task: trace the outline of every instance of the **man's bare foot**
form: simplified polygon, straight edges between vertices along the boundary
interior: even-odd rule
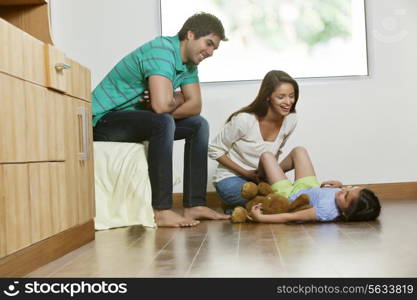
[[[195,220],[200,219],[221,220],[226,220],[230,219],[230,216],[225,214],[219,213],[207,207],[203,206],[195,206],[197,207],[184,208],[184,214],[185,218],[189,219],[193,219]]]
[[[190,227],[198,225],[200,222],[194,219],[184,217],[178,214],[171,210],[158,210],[154,209],[154,211],[155,221],[158,227]]]

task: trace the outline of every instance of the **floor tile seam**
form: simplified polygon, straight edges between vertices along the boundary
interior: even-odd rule
[[[158,250],[149,263],[147,263],[144,267],[135,277],[140,277],[139,275],[145,271],[156,259],[160,254],[172,241],[176,236],[177,234],[177,232],[175,232],[170,239],[166,242],[162,248]]]
[[[90,253],[86,252],[81,252],[67,262],[60,266],[58,266],[56,270],[45,276],[46,278],[50,278],[67,267],[67,266],[71,264],[77,259],[82,258],[88,255]],[[89,243],[94,243],[94,241],[92,241]],[[64,258],[63,257],[63,256],[59,258],[58,259]],[[74,251],[81,249],[79,248],[75,250]],[[88,245],[87,243],[85,246]],[[71,252],[67,253],[70,254]],[[56,260],[52,261],[55,262]]]
[[[308,237],[310,238],[314,245],[318,246],[316,247],[320,247],[320,246],[311,235],[305,227],[306,226],[302,225],[301,224],[302,228]],[[333,263],[326,262],[326,266],[327,265],[340,277],[342,277],[342,273],[341,275],[337,270],[337,269]]]
[[[208,235],[208,232],[206,232],[205,236],[198,249],[191,262],[189,267],[184,275],[184,277],[187,277],[189,274],[196,259],[203,245],[207,239]]]
[[[127,248],[129,248],[133,247],[133,245],[143,239],[146,233],[145,231],[142,235],[141,233],[141,236],[138,237],[129,243],[128,242]]]
[[[67,266],[71,263],[76,259],[78,258],[82,258],[82,257],[87,255],[89,253],[87,252],[83,253],[81,253],[75,257],[70,261],[69,261],[50,274],[46,277],[50,277],[57,273],[61,270]],[[128,245],[127,248],[132,247],[133,243],[134,243],[140,240],[144,237],[143,233],[141,236],[137,238]],[[91,243],[95,243],[95,239],[94,241],[89,242]],[[95,273],[93,274],[97,275],[99,274]]]
[[[238,236],[237,251],[237,259],[239,259],[240,255],[240,246],[241,232],[241,228],[242,224],[240,222],[239,225]]]
[[[272,227],[271,223],[269,226],[272,236],[274,242],[275,248],[278,254],[279,260],[281,265],[284,270],[285,273],[288,274],[288,270],[283,258],[282,253],[278,244],[278,241],[272,228]]]

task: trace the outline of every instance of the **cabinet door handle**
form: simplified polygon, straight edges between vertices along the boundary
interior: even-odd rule
[[[81,150],[79,153],[79,160],[88,160],[89,156],[88,139],[88,126],[87,111],[85,107],[78,107],[77,111],[77,115],[79,126],[79,139],[80,137],[79,143]]]
[[[57,63],[55,64],[55,68],[57,71],[61,71],[66,69],[70,69],[71,67],[71,65],[63,63]]]

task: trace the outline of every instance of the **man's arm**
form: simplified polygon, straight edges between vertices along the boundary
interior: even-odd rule
[[[194,83],[181,86],[181,90],[184,102],[180,105],[172,112],[172,116],[176,119],[186,118],[191,116],[200,114],[202,106],[200,86],[198,82]]]
[[[158,75],[154,75],[149,77],[148,82],[149,86],[149,90],[151,97],[151,106],[154,112],[159,114],[166,113],[172,113],[181,103],[176,102],[173,95],[173,91],[172,84],[171,80],[163,76]]]

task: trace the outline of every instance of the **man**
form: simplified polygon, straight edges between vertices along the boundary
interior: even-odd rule
[[[117,64],[93,91],[93,121],[95,141],[136,142],[149,141],[148,156],[149,175],[152,189],[152,204],[154,211],[156,224],[160,227],[179,227],[194,226],[199,223],[198,219],[225,219],[230,218],[206,207],[207,165],[208,138],[209,134],[207,121],[199,115],[201,111],[201,96],[198,76],[197,65],[206,58],[212,56],[214,51],[218,48],[221,40],[226,41],[224,30],[219,18],[207,13],[199,13],[190,17],[176,36],[171,37],[161,36],[143,45],[126,56]],[[183,193],[184,217],[172,211],[172,165],[173,141],[185,138],[184,165],[184,189]],[[181,91],[173,93],[179,86]]]

